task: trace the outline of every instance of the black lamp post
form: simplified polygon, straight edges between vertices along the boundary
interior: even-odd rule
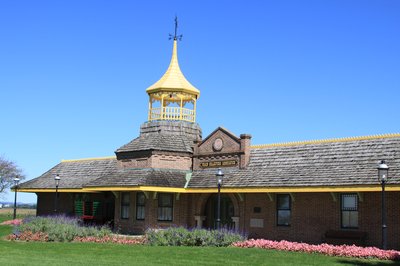
[[[216,175],[217,180],[218,192],[217,212],[217,217],[216,221],[217,225],[217,230],[220,230],[221,219],[220,215],[221,217],[221,197],[220,192],[224,175],[221,169],[222,168],[218,168]]]
[[[382,192],[381,197],[382,207],[382,249],[385,250],[387,249],[387,230],[386,219],[385,198],[385,185],[387,181],[388,177],[388,172],[389,168],[386,164],[384,160],[382,160],[378,166],[378,179],[382,186]]]
[[[55,207],[54,212],[57,213],[58,197],[58,189],[60,180],[60,176],[58,174],[54,177],[56,189],[55,200]]]
[[[17,201],[17,195],[18,185],[20,180],[17,175],[14,179],[14,189],[15,193],[14,202],[14,207],[13,218],[15,221],[16,217]]]

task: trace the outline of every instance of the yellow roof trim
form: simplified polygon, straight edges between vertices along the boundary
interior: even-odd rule
[[[146,89],[146,92],[149,94],[161,91],[186,92],[186,93],[195,95],[197,99],[200,95],[200,91],[191,84],[185,77],[180,69],[178,61],[177,52],[177,40],[174,40],[173,45],[173,51],[171,60],[168,68],[164,75],[155,83]]]
[[[252,188],[248,187],[240,188],[222,188],[220,193],[296,193],[307,193],[330,192],[380,192],[382,187],[378,184],[379,185],[357,186],[330,186],[308,187],[258,187]],[[217,188],[170,188],[160,187],[142,186],[137,187],[99,187],[83,188],[84,191],[144,191],[159,192],[182,193],[217,193]],[[386,190],[389,191],[400,191],[400,185],[387,185]]]
[[[56,192],[55,188],[53,189],[18,189],[18,192],[34,193],[38,193],[42,192],[47,193],[54,193]],[[96,191],[85,191],[82,189],[58,189],[58,192],[63,193],[99,193]],[[12,189],[10,189],[14,192],[16,190]]]
[[[400,137],[400,133],[392,133],[388,134],[375,135],[367,136],[352,137],[340,138],[329,139],[319,140],[313,140],[305,141],[291,142],[281,143],[269,144],[257,145],[253,145],[249,148],[254,149],[258,149],[274,147],[294,146],[312,144],[332,143],[341,142],[346,142],[363,140],[380,139],[398,137]]]
[[[162,187],[142,186],[137,186],[135,187],[95,187],[83,188],[84,191],[117,191],[115,192],[124,191],[142,191],[161,192],[182,193],[188,193],[186,188],[176,188]]]
[[[61,160],[61,162],[79,162],[86,161],[101,160],[116,159],[116,156],[109,156],[107,157],[99,157],[89,158],[75,159]]]

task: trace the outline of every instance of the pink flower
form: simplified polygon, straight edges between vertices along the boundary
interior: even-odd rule
[[[256,248],[271,249],[289,251],[293,251],[311,253],[319,253],[331,256],[340,256],[360,258],[374,258],[388,260],[400,260],[400,252],[393,250],[382,250],[378,248],[374,247],[363,247],[344,245],[336,246],[327,244],[315,245],[304,243],[291,242],[283,240],[281,241],[274,241],[262,239],[251,239],[246,241],[234,243],[232,246],[244,248]]]
[[[11,220],[5,221],[2,223],[0,225],[18,225],[22,224],[22,219],[13,219],[15,220]]]

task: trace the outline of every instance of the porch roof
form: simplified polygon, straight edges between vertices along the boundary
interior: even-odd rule
[[[52,168],[40,176],[34,179],[20,184],[18,189],[21,191],[28,189],[54,189],[55,185],[54,176],[58,174],[61,176],[59,184],[59,189],[81,189],[85,184],[90,183],[100,177],[117,171],[117,161],[115,157],[109,157],[105,158],[88,159],[74,160],[63,161]]]

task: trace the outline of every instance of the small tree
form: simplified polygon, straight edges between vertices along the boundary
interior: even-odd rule
[[[21,169],[13,162],[8,160],[1,156],[0,157],[0,195],[5,192],[5,190],[13,186],[14,184],[14,178],[18,176],[18,179],[19,177],[22,181],[25,177]]]

